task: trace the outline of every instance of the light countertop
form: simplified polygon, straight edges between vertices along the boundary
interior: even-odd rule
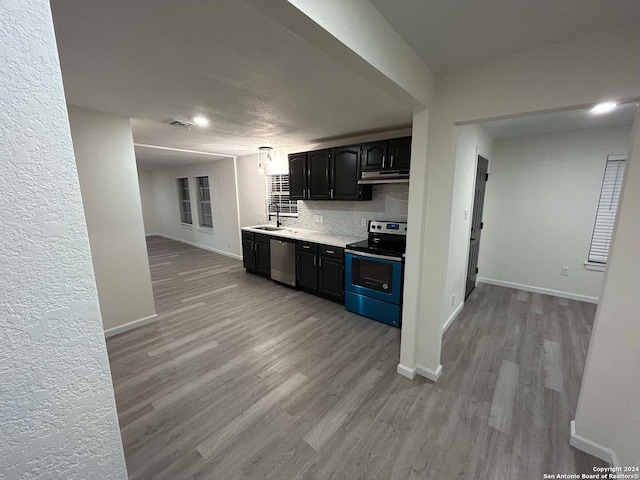
[[[361,236],[356,237],[352,236],[336,235],[310,230],[291,227],[280,227],[280,230],[268,231],[262,230],[258,227],[268,226],[270,225],[255,225],[257,226],[242,227],[241,230],[251,232],[273,236],[306,241],[338,247],[344,248],[348,244],[360,241],[366,239],[368,233],[364,232]]]

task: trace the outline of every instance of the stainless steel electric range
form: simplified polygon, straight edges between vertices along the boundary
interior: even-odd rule
[[[345,305],[347,310],[397,327],[401,325],[402,296],[404,261],[406,246],[407,223],[402,222],[370,221],[368,228],[368,239],[347,245],[345,251]]]

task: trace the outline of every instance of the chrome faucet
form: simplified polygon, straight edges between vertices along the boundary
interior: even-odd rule
[[[278,204],[276,203],[270,203],[267,208],[268,210],[268,220],[270,221],[272,216],[270,208],[272,205],[276,207],[276,227],[280,227],[282,224],[280,220],[280,208]]]

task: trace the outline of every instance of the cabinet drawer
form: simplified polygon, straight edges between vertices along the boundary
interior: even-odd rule
[[[314,253],[314,254],[318,253],[318,244],[309,242],[304,242],[300,241],[299,243],[298,241],[298,252]]]
[[[266,245],[270,244],[270,242],[271,236],[262,234],[257,234],[256,232],[255,236],[255,240],[257,243],[268,244]]]
[[[320,245],[319,249],[320,251],[320,255],[326,257],[341,259],[343,258],[343,249],[339,247],[335,247],[326,245]]]
[[[255,234],[254,232],[242,231],[242,240],[249,240],[254,241],[255,239]]]

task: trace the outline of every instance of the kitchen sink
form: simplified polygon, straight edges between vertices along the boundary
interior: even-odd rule
[[[255,227],[251,227],[254,229],[266,231],[276,231],[283,230],[285,229],[280,227],[266,226],[257,226]]]

